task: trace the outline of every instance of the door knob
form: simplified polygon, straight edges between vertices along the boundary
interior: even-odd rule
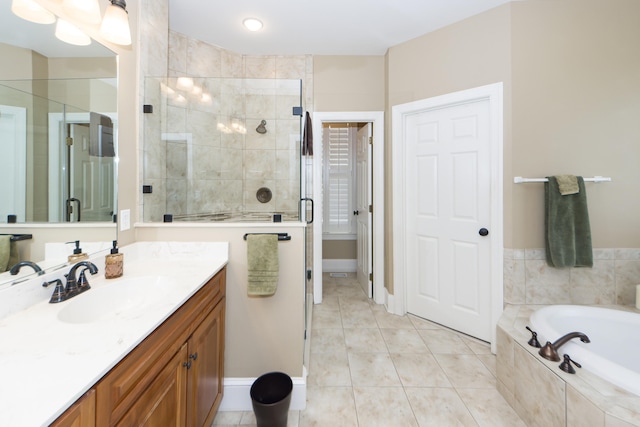
[[[359,215],[359,210],[356,210],[354,211],[353,212],[354,215]]]
[[[485,228],[481,228],[479,231],[479,235],[485,237],[483,236],[487,236],[489,234],[489,230]]]

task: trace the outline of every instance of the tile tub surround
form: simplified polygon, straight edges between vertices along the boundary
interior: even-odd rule
[[[594,268],[554,268],[547,265],[544,249],[508,249],[504,248],[504,304],[573,304],[596,305],[633,305],[635,301],[635,285],[640,283],[640,248],[594,248]]]
[[[51,274],[1,291],[1,298],[29,299],[30,306],[0,319],[0,341],[6,344],[0,347],[0,376],[4,385],[0,389],[0,426],[35,426],[48,425],[53,421],[165,320],[228,262],[228,243],[192,243],[140,242],[120,248],[125,257],[124,276],[118,279],[104,280],[104,256],[93,259],[100,269],[99,274],[88,278],[93,289],[68,301],[56,304],[48,304],[53,288],[41,290],[42,279],[62,278],[68,267]],[[65,308],[102,288],[115,286],[136,278],[155,275],[165,277],[168,284],[161,293],[149,296],[142,310],[124,310],[105,319],[89,323],[66,323],[59,320],[58,313]]]
[[[551,362],[544,359],[537,354],[538,349],[532,347],[527,344],[531,334],[524,328],[529,324],[529,315],[542,306],[528,305],[507,305],[499,321],[497,328],[497,388],[528,426],[582,426],[597,427],[640,426],[640,396],[636,396],[618,388],[584,369],[578,369],[575,375],[565,373],[558,368],[559,362]],[[619,307],[611,306],[610,308],[632,309],[628,307]]]

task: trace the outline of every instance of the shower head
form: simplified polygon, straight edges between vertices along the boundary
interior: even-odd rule
[[[266,124],[268,123],[264,120],[263,119],[256,129],[256,132],[263,134],[267,133]]]

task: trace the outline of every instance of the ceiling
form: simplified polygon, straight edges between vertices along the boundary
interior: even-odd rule
[[[257,55],[384,55],[388,48],[503,4],[511,0],[299,0],[236,0],[225,2],[206,0],[169,0],[170,29],[196,39],[242,54]],[[263,30],[254,33],[243,28],[242,21],[248,17],[259,18],[264,24]]]

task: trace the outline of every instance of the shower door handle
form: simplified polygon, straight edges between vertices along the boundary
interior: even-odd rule
[[[301,202],[307,201],[311,202],[311,219],[310,221],[306,221],[307,224],[309,224],[313,223],[314,215],[314,206],[313,199],[309,198],[301,198]],[[306,219],[306,215],[305,214],[305,217]],[[302,203],[301,204],[302,207],[302,204]],[[301,207],[301,209],[303,208]],[[305,212],[306,213],[306,209]]]

